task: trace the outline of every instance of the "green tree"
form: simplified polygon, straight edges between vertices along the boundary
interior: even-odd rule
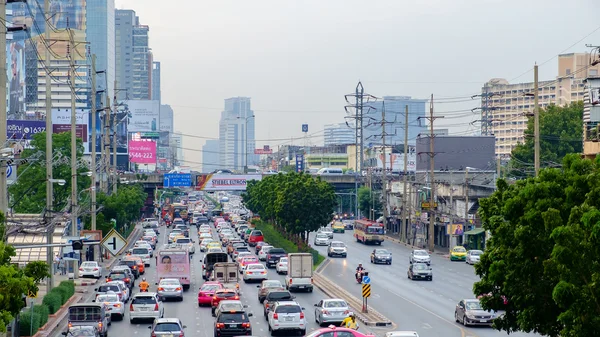
[[[18,165],[18,179],[15,184],[10,186],[9,191],[11,198],[11,205],[17,213],[41,213],[46,206],[46,190],[45,186],[46,172],[45,162],[46,132],[34,134],[31,144],[32,148],[23,150],[21,158],[31,160],[25,164]],[[71,190],[71,170],[70,163],[71,153],[70,132],[52,134],[54,159],[53,170],[53,179],[64,179],[66,183],[63,187],[55,184],[54,189],[55,211],[65,207]],[[79,175],[77,179],[78,191],[90,187],[90,177]],[[84,150],[82,139],[77,139],[77,157],[82,158]],[[77,172],[83,173],[89,170],[82,166]]]
[[[495,322],[495,328],[510,332],[518,330],[556,337],[597,336],[600,323],[600,285],[597,281],[600,277],[600,156],[594,160],[585,160],[574,154],[564,156],[562,168],[543,169],[538,177],[519,181],[511,186],[501,179],[497,183],[498,189],[489,198],[481,199],[479,212],[484,226],[491,234],[480,262],[475,269],[481,280],[474,285],[474,294],[490,294],[482,299],[483,306],[489,309],[506,310],[506,314]],[[504,297],[509,301],[504,304]]]
[[[540,161],[543,166],[555,166],[561,162],[563,157],[570,153],[581,153],[583,141],[583,101],[578,101],[563,107],[554,105],[550,105],[545,109],[540,109]],[[534,118],[530,117],[528,123],[525,133],[525,143],[518,144],[511,153],[513,158],[510,163],[511,172],[513,175],[520,176],[532,175],[534,160]]]
[[[375,210],[375,216],[377,217],[382,214],[382,210],[381,193],[374,191],[367,187],[360,187],[358,190],[358,204],[359,208],[363,215],[370,216],[371,212],[371,208]]]
[[[96,219],[98,229],[103,231],[103,234],[107,234],[113,227],[109,220],[114,218],[117,222],[117,230],[123,233],[126,227],[139,219],[141,210],[148,196],[141,185],[135,185],[120,185],[116,194],[107,195],[101,192],[97,192],[97,203],[103,207]],[[91,218],[87,215],[84,220],[86,229],[91,227]]]

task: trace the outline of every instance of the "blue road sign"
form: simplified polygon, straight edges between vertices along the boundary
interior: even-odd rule
[[[11,177],[12,172],[13,174],[13,169],[11,165],[8,165],[7,168],[7,178]]]
[[[308,124],[302,124],[302,132],[303,132],[307,133],[308,131]]]
[[[304,160],[304,158],[302,154],[297,154],[296,157],[296,170],[298,173],[303,172]]]
[[[164,174],[164,178],[163,185],[165,187],[187,187],[191,186],[192,181],[191,174],[183,174],[174,173],[170,174]]]
[[[370,284],[371,279],[370,278],[369,276],[363,276],[362,280],[362,284]]]

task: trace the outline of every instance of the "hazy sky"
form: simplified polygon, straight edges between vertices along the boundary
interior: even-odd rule
[[[600,45],[600,2],[592,0],[415,0],[379,0],[363,1],[347,0],[209,1],[177,0],[116,0],[118,9],[134,9],[143,25],[150,25],[150,44],[156,61],[162,62],[162,101],[175,109],[175,131],[207,138],[218,138],[218,124],[225,97],[251,96],[257,124],[257,142],[259,146],[290,144],[290,137],[302,137],[301,124],[308,123],[311,143],[321,143],[323,124],[344,122],[344,95],[353,91],[358,80],[362,81],[367,92],[376,96],[401,95],[425,98],[433,93],[435,98],[462,97],[479,93],[484,82],[497,76],[513,82],[532,82],[534,61],[540,64],[540,80],[551,79],[557,75],[556,56],[560,53],[589,51],[585,44]],[[479,119],[478,115],[436,121],[442,127],[449,124],[450,132],[465,134],[471,120]],[[479,101],[469,102],[435,104],[435,111],[439,113],[479,107]],[[188,166],[199,168],[202,156],[200,151],[184,151]],[[200,150],[206,138],[183,137],[183,147]]]

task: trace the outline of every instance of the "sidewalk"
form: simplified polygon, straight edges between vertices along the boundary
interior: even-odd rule
[[[402,241],[399,235],[400,234],[392,234],[386,233],[386,239],[392,242],[403,245],[410,248],[415,249],[425,249],[424,247],[420,247],[411,245]],[[436,244],[434,248],[435,250],[435,254],[444,256],[445,257],[449,257],[449,247],[442,247],[437,245]],[[432,252],[430,251],[430,253],[434,253]]]

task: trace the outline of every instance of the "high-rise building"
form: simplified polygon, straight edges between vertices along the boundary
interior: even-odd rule
[[[184,164],[183,148],[182,139],[182,135],[178,134],[172,134],[170,139],[170,143],[171,151],[170,150],[171,160],[174,166],[180,166]]]
[[[173,110],[170,105],[160,105],[159,126],[160,135],[157,150],[157,155],[160,169],[165,170],[174,166],[172,161],[173,157],[171,154],[170,140],[173,133],[174,119],[173,114]]]
[[[356,141],[355,126],[351,124],[341,123],[335,124],[329,124],[324,126],[324,145],[327,146],[340,145],[351,144],[355,144]]]
[[[90,49],[90,53],[96,56],[96,71],[103,72],[97,76],[97,91],[105,90],[109,97],[113,97],[114,93],[115,67],[115,0],[86,0],[86,15],[87,19],[86,34]]]
[[[202,148],[202,172],[208,173],[221,168],[219,160],[219,140],[206,140],[206,141]]]
[[[139,18],[133,10],[116,10],[115,19],[116,72],[117,84],[119,91],[117,94],[118,100],[147,100],[151,99],[152,89],[152,55],[149,46],[149,27],[145,25],[141,25]]]
[[[482,89],[482,107],[486,107],[482,113],[482,135],[486,133],[487,124],[487,135],[494,135],[496,140],[495,147],[495,154],[501,158],[509,158],[516,144],[525,142],[524,132],[527,128],[528,115],[534,111],[533,82],[510,84],[506,79],[496,78],[487,82]],[[585,78],[592,76],[597,76],[600,70],[600,65],[589,66],[590,55],[586,53],[559,54],[558,61],[558,77],[554,80],[538,81],[538,90],[539,108],[545,108],[551,104],[563,106],[572,102],[583,100],[585,93]]]
[[[221,118],[219,124],[219,163],[222,169],[232,169],[242,171],[245,166],[257,165],[259,159],[257,155],[254,155],[255,143],[255,120],[254,113],[251,109],[251,98],[247,97],[234,97],[225,99],[225,107],[221,114]]]
[[[157,100],[161,103],[161,76],[160,78],[161,73],[160,66],[161,66],[160,62],[158,62],[154,61],[152,65],[152,100]]]
[[[365,145],[373,144],[381,144],[383,132],[381,125],[383,107],[385,107],[385,119],[388,123],[386,126],[386,145],[396,145],[404,143],[404,135],[405,107],[408,106],[409,123],[408,124],[408,143],[414,146],[418,134],[422,132],[423,128],[419,121],[419,117],[425,117],[426,104],[427,100],[421,99],[414,99],[409,96],[384,96],[383,100],[369,103],[370,108],[364,108],[364,116],[374,118],[369,122],[366,118],[363,123],[364,127],[364,131],[363,136]]]

